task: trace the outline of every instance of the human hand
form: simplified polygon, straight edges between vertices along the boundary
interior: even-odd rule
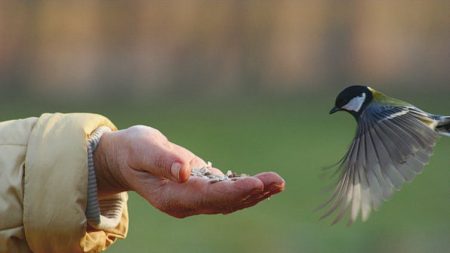
[[[255,176],[239,178],[235,181],[222,181],[210,184],[210,180],[190,175],[192,168],[199,168],[207,166],[205,162],[188,150],[171,142],[161,133],[157,130],[146,126],[135,126],[124,130],[104,134],[94,154],[94,160],[97,177],[99,195],[105,195],[130,190],[135,191],[157,208],[170,215],[180,218],[198,214],[204,214],[229,213],[252,206],[274,194],[281,192],[284,188],[284,181],[278,174],[271,172],[261,173]],[[223,175],[221,171],[215,168],[211,168],[211,173]]]

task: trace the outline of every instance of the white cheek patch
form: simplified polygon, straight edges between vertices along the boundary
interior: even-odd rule
[[[362,93],[361,96],[354,97],[353,99],[352,99],[344,106],[341,108],[348,110],[348,111],[352,111],[359,112],[366,98],[366,94],[364,93]]]

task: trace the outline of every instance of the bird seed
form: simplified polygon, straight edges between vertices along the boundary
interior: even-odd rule
[[[191,172],[191,176],[194,176],[210,180],[209,183],[215,183],[223,181],[235,181],[242,177],[245,177],[249,175],[244,174],[238,174],[230,170],[228,170],[226,174],[221,175],[219,174],[215,174],[211,172],[212,164],[211,162],[208,162],[206,166],[199,168],[193,168]]]

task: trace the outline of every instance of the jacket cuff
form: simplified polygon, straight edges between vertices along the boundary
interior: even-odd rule
[[[88,173],[86,156],[89,136],[93,131],[101,126],[106,126],[114,130],[115,126],[107,119],[101,115],[79,113],[71,114],[43,114],[38,120],[32,131],[28,141],[25,163],[23,214],[23,220],[26,238],[31,250],[36,253],[45,252],[99,252],[107,247],[118,238],[125,237],[128,226],[128,216],[126,203],[123,207],[120,223],[114,228],[101,230],[92,229],[88,226],[85,212],[87,205]],[[126,202],[125,194],[123,200]]]
[[[96,129],[91,135],[89,139],[88,148],[88,196],[86,215],[89,225],[96,229],[111,229],[117,227],[121,220],[122,212],[123,208],[127,201],[127,195],[121,193],[103,197],[100,199],[98,198],[96,177],[94,161],[94,153],[98,145],[103,134],[112,130],[109,127],[103,126]]]

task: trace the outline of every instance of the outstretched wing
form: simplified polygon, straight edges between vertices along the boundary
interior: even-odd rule
[[[439,135],[434,130],[433,121],[428,114],[412,106],[399,107],[372,103],[363,113],[360,118],[356,135],[350,147],[339,166],[339,179],[331,198],[323,205],[328,208],[322,218],[326,217],[333,213],[337,213],[333,224],[342,219],[346,213],[350,213],[349,224],[357,219],[361,212],[363,222],[367,219],[372,209],[377,209],[383,200],[387,200],[392,194],[394,190],[399,190],[403,183],[412,181],[416,174],[420,173],[432,154],[432,150]]]

